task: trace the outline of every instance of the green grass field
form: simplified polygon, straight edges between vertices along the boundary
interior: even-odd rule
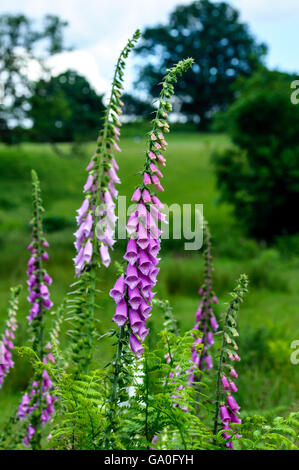
[[[262,247],[242,235],[242,229],[234,218],[231,207],[218,203],[219,197],[216,188],[216,180],[211,159],[213,152],[229,144],[227,136],[177,132],[170,135],[164,182],[165,191],[160,198],[168,204],[203,203],[205,217],[209,222],[213,237],[215,257],[215,290],[220,298],[218,313],[222,312],[235,281],[242,272],[247,272],[250,280],[250,292],[240,314],[240,354],[242,361],[239,365],[239,400],[244,413],[257,411],[261,413],[284,412],[298,409],[299,399],[298,381],[299,377],[299,366],[290,364],[291,342],[299,338],[299,315],[298,311],[299,295],[299,259],[294,256],[284,257],[274,248]],[[45,227],[48,239],[51,244],[48,270],[54,280],[52,296],[56,306],[62,301],[74,279],[72,259],[74,255],[73,238],[75,227],[75,211],[82,203],[82,188],[86,178],[84,169],[94,150],[94,144],[86,144],[82,149],[82,155],[63,158],[55,155],[49,145],[25,144],[18,147],[0,147],[0,244],[1,252],[0,275],[0,327],[4,326],[9,287],[26,280],[27,245],[30,239],[31,184],[29,171],[33,168],[37,171],[41,181],[45,210]],[[194,325],[194,315],[198,301],[197,291],[202,279],[202,267],[201,252],[184,252],[183,241],[165,241],[160,266],[157,290],[159,298],[169,298],[172,304],[181,329],[186,330]],[[144,139],[131,131],[122,138],[121,145],[123,150],[118,159],[121,179],[120,194],[130,196],[137,181],[136,173],[143,165]],[[17,357],[16,366],[0,393],[1,412],[0,421],[9,413],[30,376],[30,367]],[[113,301],[107,296],[116,276],[115,269],[112,265],[108,270],[102,268],[99,274],[102,293],[99,297],[100,308],[98,312],[99,332],[104,333],[110,327],[113,314]],[[22,345],[29,336],[26,318],[28,307],[25,288],[21,296],[20,325],[17,336],[18,345]],[[102,366],[110,359],[112,350],[109,340],[103,340],[97,347],[95,360]],[[150,342],[155,340],[161,321],[159,312],[154,310],[152,316]],[[120,261],[124,244],[123,240],[117,245],[113,257]]]

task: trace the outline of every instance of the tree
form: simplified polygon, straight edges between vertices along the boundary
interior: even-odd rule
[[[284,73],[263,69],[245,81],[241,81],[237,88],[239,97],[221,118],[222,127],[224,123],[235,145],[215,155],[218,184],[223,200],[233,203],[238,221],[243,223],[248,233],[260,239],[271,241],[278,235],[289,235],[299,232],[299,222],[294,210],[299,204],[299,139],[298,135],[299,121],[299,106],[291,103],[290,96],[292,91],[290,86],[295,77]]]
[[[188,119],[198,121],[200,129],[206,129],[215,111],[222,110],[233,101],[234,95],[231,85],[239,75],[248,76],[259,66],[266,51],[265,45],[257,43],[249,31],[247,26],[239,21],[239,12],[225,2],[212,3],[208,0],[200,0],[185,6],[178,6],[172,13],[167,24],[145,29],[143,40],[140,46],[136,48],[136,53],[151,62],[141,66],[139,83],[144,82],[147,90],[152,96],[156,95],[155,84],[160,81],[165,70],[177,61],[189,56],[193,57],[195,61],[194,69],[185,75],[178,85],[178,94],[182,101],[181,111]]]
[[[71,70],[67,71],[55,77],[52,77],[48,80],[41,79],[35,84],[32,96],[29,101],[31,108],[28,115],[33,121],[33,126],[32,133],[35,138],[53,142],[72,141],[79,141],[91,139],[95,139],[105,107],[102,100],[102,95],[98,96],[96,92],[91,87],[86,78]]]
[[[63,31],[67,23],[52,15],[45,15],[42,29],[36,29],[32,20],[23,15],[13,15],[5,14],[0,17],[0,71],[1,93],[3,97],[0,108],[0,136],[3,141],[10,142],[13,134],[12,129],[18,126],[22,126],[28,110],[28,99],[31,94],[32,82],[29,72],[33,62],[38,63],[43,70],[45,61],[50,56],[60,52],[65,49],[63,38]]]

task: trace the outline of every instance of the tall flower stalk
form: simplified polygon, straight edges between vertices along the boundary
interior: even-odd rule
[[[127,230],[129,237],[124,257],[125,263],[124,271],[117,280],[110,293],[116,304],[115,313],[113,319],[120,328],[118,338],[116,342],[117,348],[116,358],[113,363],[112,386],[112,391],[109,404],[108,421],[105,440],[105,444],[111,442],[111,437],[116,428],[115,420],[122,369],[125,369],[128,356],[127,345],[139,359],[144,349],[142,345],[149,331],[146,327],[146,321],[150,315],[154,294],[152,289],[156,283],[156,278],[159,271],[157,265],[159,261],[157,257],[160,249],[160,238],[161,232],[158,225],[164,218],[160,210],[164,207],[152,188],[160,192],[164,190],[160,182],[163,176],[158,166],[165,166],[166,160],[161,151],[166,151],[167,143],[162,132],[169,132],[168,113],[172,108],[170,100],[175,91],[173,85],[181,74],[192,66],[194,60],[190,58],[180,62],[166,71],[166,75],[163,80],[159,103],[155,116],[152,129],[149,133],[144,166],[141,172],[142,180],[134,191],[131,200],[136,203],[136,209],[129,218],[127,225]]]
[[[97,269],[101,262],[107,268],[110,263],[109,249],[112,249],[115,242],[114,238],[115,226],[117,218],[115,214],[115,204],[118,194],[115,185],[120,183],[117,173],[118,166],[114,156],[114,151],[121,152],[118,142],[120,138],[121,116],[123,103],[121,99],[125,65],[125,61],[140,36],[138,29],[122,51],[116,64],[109,101],[104,116],[103,127],[100,131],[95,152],[86,168],[88,175],[83,190],[85,197],[76,217],[78,229],[75,233],[75,245],[78,255],[74,258],[76,275],[81,279],[77,284],[72,302],[74,328],[72,333],[73,341],[72,358],[80,370],[87,372],[89,367],[92,355],[94,326],[95,298],[96,293]]]
[[[244,274],[240,276],[237,286],[231,294],[232,300],[225,315],[223,324],[222,341],[218,367],[216,391],[216,401],[213,434],[216,435],[220,425],[222,425],[223,435],[224,439],[228,439],[232,436],[225,431],[233,431],[230,427],[231,422],[240,424],[241,420],[238,416],[240,408],[232,394],[237,392],[237,388],[234,381],[238,376],[234,366],[234,361],[241,361],[237,352],[238,348],[235,338],[239,336],[237,329],[237,316],[242,302],[247,291],[248,283],[248,277]],[[233,449],[233,443],[230,441],[226,443],[226,447]],[[221,423],[219,423],[219,414],[221,419]]]
[[[27,274],[29,278],[27,282],[29,294],[27,299],[31,306],[30,312],[27,318],[29,323],[32,327],[33,336],[32,341],[33,349],[40,361],[47,363],[48,361],[55,362],[50,345],[45,345],[44,336],[44,317],[46,313],[53,305],[48,287],[52,282],[51,278],[44,267],[44,261],[48,261],[49,257],[47,250],[50,246],[44,236],[42,215],[44,211],[42,203],[39,179],[35,171],[32,169],[32,179],[33,217],[31,222],[32,230],[32,240],[28,247],[31,254],[28,263]],[[27,447],[32,440],[33,448],[40,448],[41,428],[50,418],[54,411],[54,401],[57,399],[50,394],[52,383],[46,369],[44,369],[42,373],[33,379],[30,392],[24,394],[18,409],[18,416],[20,420],[29,417],[29,423],[26,436],[24,442]]]
[[[209,369],[213,367],[212,355],[209,353],[209,349],[214,343],[214,333],[219,327],[214,311],[214,305],[218,303],[218,299],[213,290],[213,272],[214,270],[212,262],[211,243],[211,236],[207,221],[204,220],[203,224],[204,232],[204,241],[205,245],[204,252],[204,281],[198,292],[201,298],[196,313],[196,323],[193,329],[198,329],[202,334],[202,336],[196,339],[192,352],[192,361],[196,367],[202,370],[206,368]],[[199,353],[196,344],[200,343],[204,346]],[[194,373],[190,377],[190,381],[194,381]]]
[[[136,209],[129,218],[127,225],[127,230],[130,237],[124,257],[126,264],[124,273],[119,277],[110,293],[116,304],[115,314],[113,319],[121,329],[126,331],[131,349],[136,356],[140,357],[143,351],[142,344],[149,331],[146,327],[146,321],[152,309],[152,300],[155,295],[152,290],[156,282],[156,278],[159,271],[158,264],[159,260],[157,256],[160,250],[160,239],[161,231],[158,227],[159,222],[163,220],[163,215],[160,211],[164,206],[154,192],[160,192],[164,190],[160,181],[163,176],[158,166],[165,166],[166,160],[161,152],[166,150],[167,144],[163,132],[169,132],[168,113],[172,108],[170,99],[174,92],[173,84],[182,73],[191,67],[194,59],[185,59],[166,71],[166,75],[163,80],[159,103],[155,116],[152,129],[149,133],[144,166],[141,172],[142,180],[136,188],[132,196],[131,200],[136,203]]]
[[[18,326],[16,316],[19,304],[19,296],[21,289],[21,285],[10,289],[10,297],[8,311],[8,318],[5,327],[5,331],[2,338],[2,341],[0,341],[0,390],[4,382],[5,377],[9,374],[10,370],[14,367],[14,363],[12,359],[12,351],[14,347],[15,332]]]

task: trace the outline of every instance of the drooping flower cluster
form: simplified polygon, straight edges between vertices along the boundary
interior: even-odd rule
[[[169,126],[167,121],[168,113],[171,109],[170,98],[174,91],[172,83],[176,81],[176,77],[192,65],[192,59],[188,59],[179,63],[171,69],[167,70],[167,74],[163,82],[159,105],[153,124],[153,129],[150,133],[143,174],[143,181],[134,191],[132,199],[136,206],[127,223],[127,231],[130,236],[124,258],[127,263],[125,273],[119,277],[110,293],[116,304],[115,314],[113,319],[120,328],[128,324],[130,333],[129,338],[130,347],[138,358],[143,352],[143,343],[149,331],[146,327],[146,322],[152,309],[152,300],[155,294],[152,292],[159,270],[157,266],[159,260],[157,256],[160,250],[160,239],[161,231],[158,224],[165,219],[161,211],[163,205],[156,195],[154,189],[160,192],[164,190],[160,180],[163,176],[158,166],[165,166],[166,159],[160,152],[166,150],[167,144],[163,132],[169,132]]]
[[[213,334],[218,328],[218,323],[215,315],[213,306],[218,303],[218,299],[213,291],[212,280],[212,273],[214,269],[212,265],[211,244],[211,238],[207,223],[205,220],[203,224],[204,232],[205,247],[204,252],[204,282],[198,292],[201,297],[196,313],[196,323],[193,329],[198,329],[202,334],[202,336],[195,339],[191,354],[194,367],[190,370],[194,372],[198,367],[202,370],[205,368],[209,369],[213,367],[212,357],[208,350],[214,343],[214,338]],[[200,353],[197,348],[197,344],[202,344],[203,346]],[[194,382],[194,373],[190,375],[190,382]]]
[[[0,390],[4,382],[4,378],[9,374],[10,369],[14,367],[14,363],[12,359],[12,351],[14,347],[15,332],[18,326],[16,318],[16,314],[18,307],[18,299],[21,288],[20,286],[13,288],[11,288],[10,293],[11,291],[8,312],[8,317],[5,328],[5,331],[1,341],[0,342]]]
[[[24,444],[28,447],[39,426],[38,419],[43,427],[51,418],[55,411],[54,404],[57,399],[54,395],[50,393],[53,386],[53,384],[46,369],[44,370],[40,381],[34,380],[31,385],[31,389],[29,394],[26,392],[23,396],[20,404],[18,408],[18,417],[21,421],[28,417],[32,416],[35,411],[36,411],[37,416],[35,416],[34,424],[32,418],[27,428],[27,434],[24,439]],[[51,351],[52,346],[50,343],[45,346],[46,354],[43,359],[43,361],[46,365],[48,362],[55,363],[55,359]]]
[[[33,336],[33,348],[40,360],[47,364],[49,361],[55,363],[54,355],[50,352],[53,345],[49,344],[44,347],[44,317],[45,311],[49,310],[53,304],[50,298],[50,294],[48,286],[52,284],[52,279],[43,267],[43,261],[50,259],[46,250],[49,246],[48,242],[45,240],[43,232],[42,215],[43,211],[39,181],[36,172],[32,170],[33,196],[32,240],[27,249],[32,253],[28,263],[27,275],[30,277],[27,282],[29,291],[28,302],[32,305],[28,319],[29,323],[32,324]],[[18,418],[21,420],[30,416],[30,422],[27,429],[27,434],[23,441],[27,446],[42,425],[46,423],[54,412],[54,403],[56,398],[49,393],[52,386],[52,382],[46,369],[45,368],[40,376],[35,377],[31,385],[31,389],[29,394],[26,392],[23,396],[18,409]]]
[[[28,264],[27,274],[29,278],[27,282],[29,294],[27,298],[28,302],[32,305],[28,316],[27,317],[29,323],[32,323],[34,319],[42,315],[43,309],[48,310],[53,306],[50,296],[48,286],[52,283],[52,279],[43,267],[43,262],[48,260],[49,256],[46,250],[49,246],[49,244],[45,239],[43,234],[41,214],[44,212],[41,199],[39,182],[36,174],[33,170],[32,174],[33,182],[33,218],[31,222],[32,228],[32,242],[27,246],[31,254]]]
[[[99,252],[103,266],[109,267],[110,261],[109,248],[112,248],[115,242],[114,238],[115,226],[117,218],[115,214],[115,201],[118,195],[115,185],[120,183],[117,173],[119,168],[113,155],[113,151],[120,152],[121,150],[118,144],[121,124],[120,119],[123,104],[121,100],[123,75],[125,60],[140,36],[138,29],[121,53],[116,65],[110,99],[105,114],[103,127],[99,134],[96,150],[87,167],[88,176],[83,190],[85,198],[78,212],[77,219],[78,229],[74,234],[76,238],[75,247],[78,255],[74,258],[76,275],[79,277],[85,267],[91,265],[95,250]]]
[[[218,414],[220,413],[222,428],[225,432],[222,434],[225,439],[230,439],[233,435],[227,431],[232,431],[231,423],[241,424],[241,420],[238,416],[240,408],[233,394],[237,392],[237,387],[234,381],[238,376],[233,363],[241,360],[237,353],[238,346],[234,338],[238,336],[238,332],[236,328],[237,322],[237,314],[241,303],[247,290],[248,282],[246,275],[242,275],[235,290],[232,294],[233,299],[230,304],[224,319],[222,347],[221,348],[217,382],[215,423],[214,430],[215,435],[217,431],[218,421]],[[233,443],[228,440],[226,447],[233,450]],[[234,437],[240,437],[237,433]]]

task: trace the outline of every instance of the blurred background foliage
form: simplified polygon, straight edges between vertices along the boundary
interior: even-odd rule
[[[217,313],[223,312],[234,282],[241,272],[246,272],[250,280],[249,296],[241,310],[240,329],[239,400],[243,410],[268,414],[299,409],[299,367],[290,363],[291,342],[299,338],[299,235],[297,212],[299,189],[299,136],[298,131],[299,107],[290,103],[290,84],[296,77],[286,73],[267,70],[263,63],[266,46],[257,42],[246,25],[241,22],[237,11],[226,3],[203,0],[175,8],[166,24],[146,29],[136,54],[140,74],[135,86],[144,94],[128,93],[124,94],[124,120],[119,161],[121,181],[120,194],[129,197],[136,182],[136,173],[142,166],[144,145],[152,110],[151,99],[156,96],[156,83],[169,65],[186,56],[194,56],[195,66],[178,85],[178,97],[174,103],[173,123],[169,140],[163,199],[167,204],[202,203],[212,232],[215,258],[215,291],[220,298]],[[47,57],[66,48],[64,38],[65,21],[53,16],[45,18],[42,29],[36,32],[30,20],[22,15],[3,15],[0,19],[0,75],[7,98],[0,108],[0,228],[0,327],[4,326],[9,287],[26,280],[27,245],[30,239],[31,195],[30,169],[35,168],[41,181],[45,209],[45,232],[51,244],[49,271],[54,280],[52,296],[56,306],[63,300],[74,278],[72,259],[74,252],[75,211],[82,203],[82,189],[86,176],[84,169],[93,152],[104,106],[104,99],[92,89],[86,78],[71,70],[54,77],[44,64]],[[163,240],[161,267],[157,287],[158,297],[169,298],[181,329],[193,328],[198,300],[197,292],[202,280],[202,253],[184,251],[184,240]],[[25,389],[32,370],[22,359],[16,357],[16,366],[0,393],[0,399],[5,404],[2,420],[19,400],[19,391]],[[113,267],[101,270],[98,327],[101,334],[110,329],[114,306],[108,294],[117,274]],[[26,317],[28,310],[25,288],[21,298],[20,321],[16,342],[21,345],[28,336]],[[103,338],[94,361],[102,366],[110,360],[112,351],[110,341]],[[33,57],[38,60],[43,71],[41,78],[31,82],[26,72]],[[162,321],[159,310],[152,312],[150,341],[154,341]],[[118,240],[113,259],[120,260],[124,250],[124,240]]]

